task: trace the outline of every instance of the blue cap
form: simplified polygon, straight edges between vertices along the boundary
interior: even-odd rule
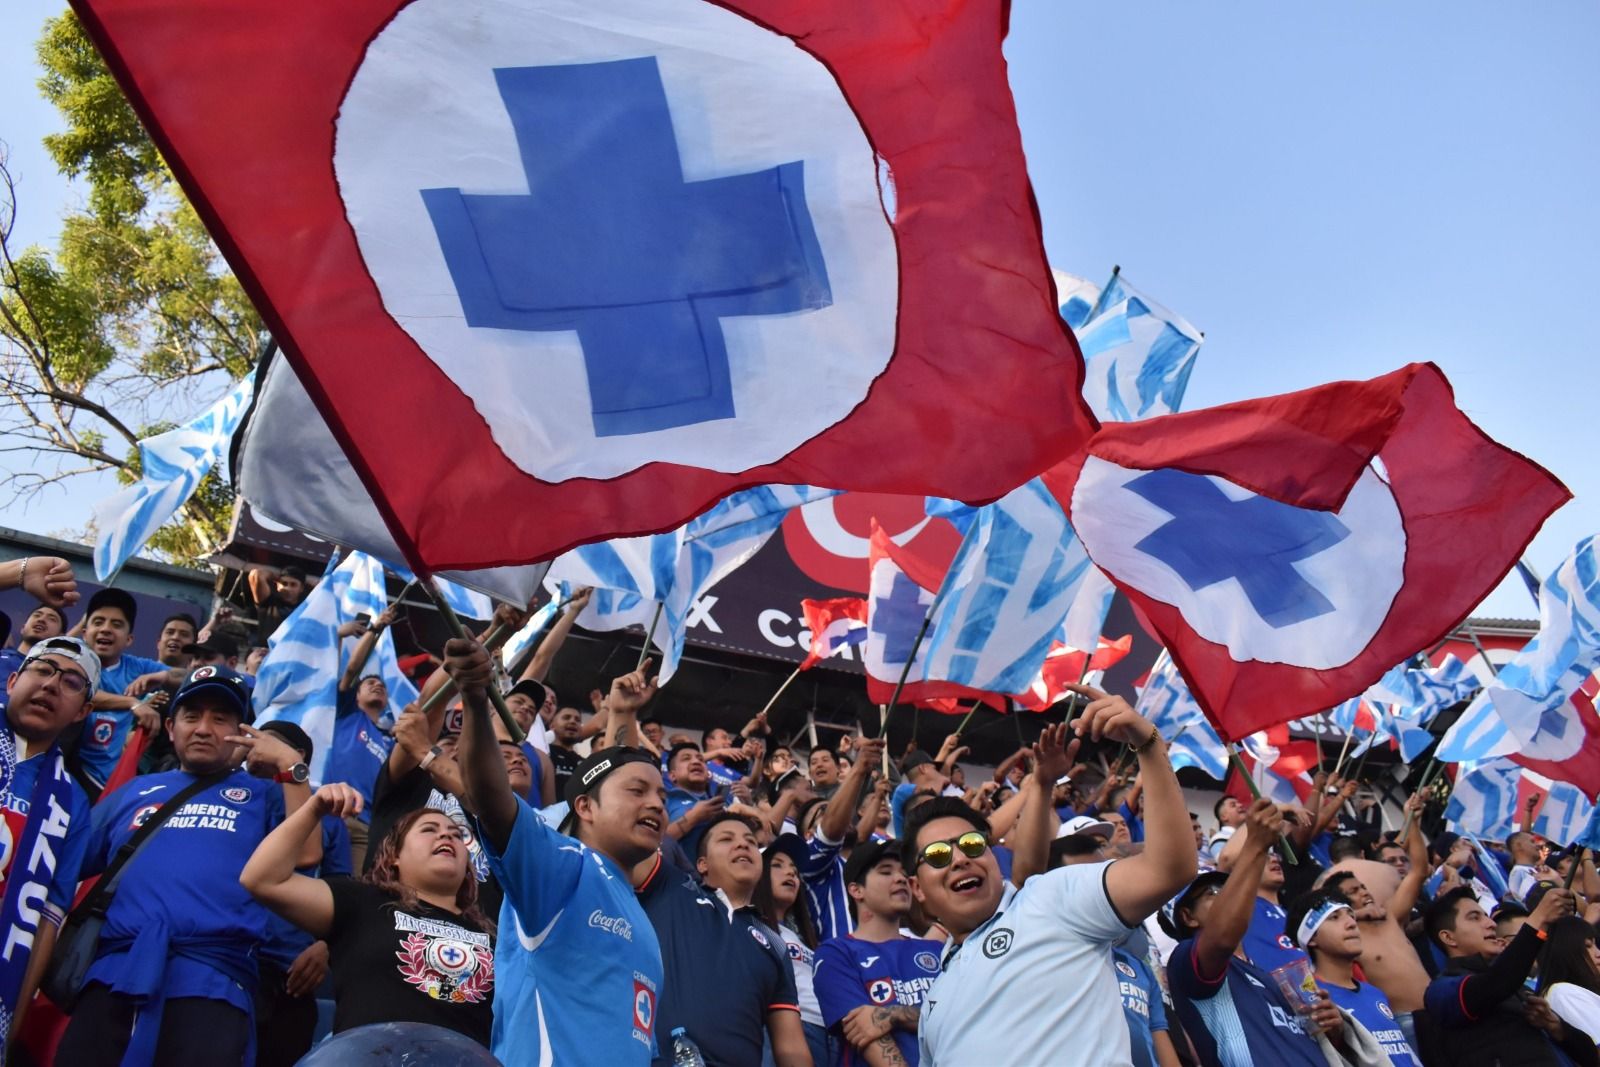
[[[251,724],[254,719],[250,686],[240,673],[220,665],[208,665],[197,668],[189,674],[168,705],[165,714],[170,715],[191,698],[202,695],[221,697],[229,709],[237,712],[243,724]]]

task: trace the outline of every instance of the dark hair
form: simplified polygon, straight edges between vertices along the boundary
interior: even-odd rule
[[[1593,993],[1600,994],[1600,974],[1589,956],[1589,945],[1596,940],[1596,928],[1579,916],[1568,916],[1555,921],[1547,928],[1546,939],[1539,956],[1537,992],[1542,995],[1550,986],[1563,982],[1574,984]]]
[[[1428,907],[1424,915],[1424,927],[1428,940],[1442,952],[1449,954],[1439,935],[1443,931],[1455,931],[1458,907],[1463,902],[1476,902],[1476,894],[1470,886],[1459,886],[1436,898]]]
[[[307,576],[305,570],[297,565],[291,564],[285,566],[279,570],[278,577],[297,580],[303,584],[307,582]]]
[[[705,825],[696,842],[696,860],[705,857],[712,830],[718,825],[728,822],[738,822],[755,834],[757,830],[751,819],[743,815],[724,809],[712,817]]]
[[[417,891],[400,880],[398,857],[407,834],[426,815],[439,815],[451,820],[450,814],[435,808],[423,807],[408,813],[398,820],[378,845],[370,867],[362,880],[394,896],[401,905],[414,908],[418,902]],[[470,860],[454,900],[461,914],[473,925],[486,932],[494,933],[494,925],[478,907],[478,883]]]
[[[957,797],[936,797],[906,815],[901,851],[902,864],[908,872],[915,870],[918,853],[916,838],[926,824],[941,818],[954,817],[968,822],[987,836],[992,833],[988,819]]]
[[[666,764],[669,772],[678,755],[682,752],[688,750],[703,753],[703,749],[698,743],[690,741],[684,741],[670,747],[667,754]]]
[[[64,611],[60,608],[40,602],[35,604],[28,614],[30,615],[40,610],[48,611],[56,616],[61,627],[61,632],[64,634],[69,627],[68,619]]]
[[[1322,887],[1343,896],[1347,895],[1342,885],[1353,879],[1359,881],[1359,876],[1348,870],[1336,870],[1330,872],[1323,882]]]
[[[1325,884],[1322,888],[1309,891],[1294,899],[1287,908],[1284,929],[1285,936],[1309,955],[1314,951],[1310,945],[1298,945],[1298,929],[1308,913],[1332,901],[1349,907],[1351,903],[1345,895]]]
[[[1335,837],[1329,846],[1328,853],[1331,861],[1336,863],[1344,859],[1355,858],[1364,858],[1364,850],[1360,839],[1352,835]]]
[[[772,893],[772,870],[774,858],[778,855],[787,855],[770,847],[763,856],[763,873],[754,890],[751,903],[763,920],[776,930],[784,923],[778,912],[778,905]],[[808,948],[815,949],[819,943],[815,924],[810,913],[805,887],[802,881],[794,902],[788,910],[787,917],[789,924]]]
[[[161,628],[164,629],[169,624],[173,622],[182,622],[187,623],[192,631],[197,635],[199,630],[199,625],[196,619],[189,613],[180,612],[169,616],[162,621]]]
[[[1225,794],[1216,801],[1213,806],[1213,814],[1220,824],[1222,806],[1230,799],[1236,800],[1237,799]]]
[[[1087,834],[1071,834],[1056,839],[1051,842],[1048,853],[1048,869],[1052,870],[1065,865],[1067,859],[1099,854],[1103,843],[1097,838]]]

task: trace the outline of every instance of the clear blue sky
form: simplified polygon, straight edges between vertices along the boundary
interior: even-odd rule
[[[1025,143],[1054,265],[1099,280],[1119,263],[1130,281],[1191,320],[1208,336],[1187,395],[1189,408],[1381,373],[1419,358],[1436,361],[1453,381],[1461,405],[1492,436],[1552,468],[1577,496],[1544,527],[1528,558],[1545,573],[1582,537],[1599,530],[1600,471],[1579,447],[1596,405],[1586,313],[1600,291],[1600,62],[1600,6],[1590,4],[1505,5],[1474,0],[1292,5],[1265,2],[1100,4],[1015,0],[1008,53]],[[42,19],[63,5],[48,0],[12,0],[0,10],[0,132],[22,181],[24,236],[49,241],[72,194],[37,144],[56,119],[35,91],[32,46]],[[43,531],[81,525],[99,490],[86,482],[29,510],[0,509],[0,523]],[[1520,586],[1507,583],[1485,604],[1485,613],[1530,616],[1532,606]]]

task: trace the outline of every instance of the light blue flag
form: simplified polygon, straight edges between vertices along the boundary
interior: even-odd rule
[[[587,628],[612,629],[635,624],[651,632],[653,642],[661,652],[659,679],[665,685],[680,662],[689,628],[696,623],[716,627],[698,604],[714,585],[754,555],[795,507],[836,495],[838,491],[806,486],[769,485],[744,490],[727,497],[677,530],[652,536],[616,539],[573,549],[552,563],[548,578],[594,587],[597,592],[577,622]]]
[[[312,780],[318,782],[332,743],[338,682],[356,638],[348,639],[343,649],[336,630],[362,612],[376,617],[386,607],[382,563],[368,555],[354,551],[341,560],[332,560],[323,578],[268,639],[269,650],[258,673],[252,699],[260,722],[279,720],[296,722],[313,740]],[[364,670],[381,677],[389,691],[390,713],[417,698],[415,686],[399,671],[391,634],[386,630],[379,638]]]
[[[1517,780],[1523,769],[1509,760],[1496,759],[1463,769],[1458,776],[1445,813],[1447,821],[1463,833],[1470,832],[1489,839],[1502,840],[1513,830],[1516,813]]]
[[[1146,685],[1139,693],[1136,710],[1156,727],[1169,746],[1169,757],[1174,767],[1193,766],[1218,781],[1225,780],[1228,768],[1228,755],[1223,742],[1201,710],[1167,652],[1163,650],[1152,669]]]
[[[1102,421],[1127,422],[1178,411],[1203,337],[1194,326],[1133,288],[1119,273],[1090,306],[1098,309],[1091,319],[1073,327],[1083,354],[1085,375],[1083,394],[1091,409]],[[1087,290],[1074,286],[1061,310],[1070,326],[1079,313],[1077,303],[1086,300]]]
[[[99,502],[94,509],[94,522],[99,534],[94,553],[95,574],[100,582],[107,583],[191,497],[203,479],[223,455],[254,396],[255,379],[253,373],[236,384],[225,396],[187,424],[140,441],[141,477],[136,483]]]
[[[1564,845],[1578,842],[1590,820],[1595,808],[1578,787],[1564,782],[1551,782],[1544,803],[1531,824],[1532,830],[1549,840]]]
[[[557,582],[558,588],[551,596],[548,602],[532,613],[525,625],[508,639],[501,649],[501,663],[507,671],[512,671],[515,665],[532,647],[537,639],[555,622],[560,605],[570,598],[569,584]]]
[[[1023,694],[1040,673],[1052,643],[1060,639],[1087,577],[1095,570],[1057,502],[1040,479],[1034,479],[993,503],[976,509],[955,501],[929,497],[925,505],[928,515],[948,517],[965,535],[938,592],[921,661],[920,681],[947,681],[989,692]],[[1095,650],[1103,615],[1094,624],[1083,651]]]
[[[1509,892],[1505,869],[1501,863],[1487,848],[1475,834],[1466,831],[1462,836],[1466,837],[1472,845],[1478,857],[1477,869],[1479,877],[1490,889],[1496,899],[1504,899]]]
[[[1369,700],[1397,706],[1399,717],[1429,722],[1440,711],[1468,698],[1482,686],[1468,665],[1453,655],[1447,655],[1437,668],[1419,668],[1405,662],[1393,668],[1364,694]]]

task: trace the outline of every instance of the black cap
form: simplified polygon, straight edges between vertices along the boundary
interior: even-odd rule
[[[172,715],[191,698],[201,694],[222,696],[239,715],[243,724],[253,723],[254,715],[251,703],[251,689],[239,673],[223,666],[208,665],[197,668],[190,673],[167,706],[165,714]]]
[[[547,697],[547,688],[537,680],[525,679],[516,683],[505,695],[508,697],[512,695],[522,695],[528,697],[534,704],[536,708],[542,707]]]
[[[845,884],[863,884],[867,874],[885,859],[900,859],[898,844],[892,841],[869,841],[856,847],[845,864],[843,874]]]
[[[1157,913],[1158,923],[1167,934],[1180,942],[1193,934],[1193,930],[1180,922],[1177,914],[1180,908],[1187,906],[1201,891],[1213,886],[1219,886],[1227,882],[1228,876],[1226,872],[1215,870],[1201,871],[1193,881]]]
[[[597,790],[605,778],[615,771],[630,763],[642,763],[656,767],[656,759],[643,750],[627,746],[613,746],[595,751],[579,763],[566,782],[563,798],[571,808],[577,798]]]
[[[205,654],[210,655],[219,655],[225,657],[237,657],[239,653],[238,647],[228,636],[216,633],[212,633],[205,641],[193,643],[183,646],[182,652],[189,655]]]
[[[933,757],[924,750],[918,749],[908,754],[901,763],[901,774],[907,776],[915,769],[921,766],[935,763]]]
[[[120,589],[108,587],[100,590],[90,597],[84,618],[91,616],[102,607],[109,607],[119,609],[127,619],[130,629],[134,626],[137,613],[136,603],[132,594]]]
[[[285,720],[274,720],[262,724],[259,728],[261,732],[270,732],[276,734],[293,748],[300,752],[305,763],[311,762],[314,750],[313,740],[298,724]]]
[[[763,851],[763,856],[768,858],[777,853],[786,854],[800,868],[804,868],[809,858],[809,850],[803,838],[797,833],[790,832],[778,835]]]

